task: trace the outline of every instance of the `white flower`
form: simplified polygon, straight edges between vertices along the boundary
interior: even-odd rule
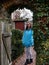
[[[28,19],[28,21],[32,21],[33,19],[33,12],[30,10],[25,8],[23,9],[18,9],[12,13],[12,17],[10,18],[15,19],[16,17],[17,12],[20,12],[20,18],[24,19]]]

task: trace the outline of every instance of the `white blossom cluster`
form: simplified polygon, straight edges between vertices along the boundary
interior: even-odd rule
[[[28,21],[32,21],[33,19],[33,12],[30,10],[25,8],[23,9],[18,9],[11,14],[11,19],[14,20],[18,18],[22,18],[23,20],[27,19]]]

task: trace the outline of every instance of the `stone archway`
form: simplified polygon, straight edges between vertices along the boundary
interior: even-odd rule
[[[12,8],[14,12],[14,7],[15,9],[20,8],[24,8],[25,7],[29,9],[34,10],[34,1],[24,0],[12,0],[14,1],[10,0],[6,2],[5,1],[2,5],[4,9],[5,7],[5,10],[9,11],[12,10]],[[11,14],[12,11],[10,12]]]

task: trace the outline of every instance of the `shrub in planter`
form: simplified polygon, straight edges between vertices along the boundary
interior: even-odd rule
[[[22,34],[23,32],[19,30],[12,30],[12,42],[11,46],[12,48],[12,52],[11,57],[12,55],[12,60],[16,59],[16,58],[22,54],[24,50],[24,47],[23,47],[21,39],[22,39]]]

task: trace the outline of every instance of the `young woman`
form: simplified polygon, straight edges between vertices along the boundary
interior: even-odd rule
[[[34,47],[34,40],[33,36],[32,23],[31,22],[27,22],[26,27],[26,28],[23,33],[22,40],[22,42],[25,47],[26,59],[25,65],[29,64],[33,62],[33,56],[32,52]]]

